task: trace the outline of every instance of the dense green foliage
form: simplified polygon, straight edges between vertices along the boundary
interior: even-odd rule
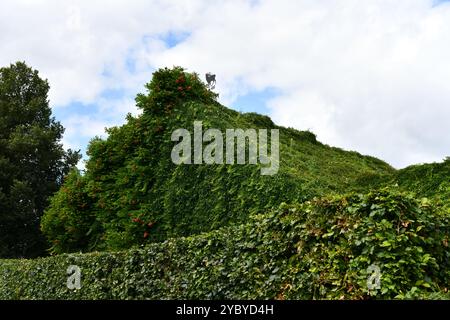
[[[216,95],[208,90],[195,74],[189,74],[177,68],[157,70],[147,87],[148,95],[139,94],[136,100],[143,113],[137,117],[128,116],[126,125],[108,129],[109,137],[105,140],[93,139],[88,150],[89,159],[84,176],[73,171],[64,186],[52,200],[42,222],[43,230],[50,240],[55,253],[100,250],[117,250],[155,241],[163,241],[169,237],[184,236],[212,230],[232,224],[245,223],[251,213],[265,211],[277,206],[282,202],[302,202],[315,196],[365,189],[373,183],[364,177],[369,177],[374,181],[390,175],[394,170],[387,164],[377,159],[324,145],[317,141],[314,134],[276,126],[268,117],[253,113],[243,114],[224,107],[215,101]],[[217,128],[223,131],[228,128],[280,129],[280,170],[275,176],[261,176],[259,165],[173,165],[170,155],[175,142],[171,142],[171,133],[178,128],[185,128],[192,132],[195,120],[203,122],[203,128]]]
[[[246,223],[225,227],[204,234],[176,238],[125,251],[82,254],[65,254],[33,260],[5,260],[0,262],[0,299],[232,299],[287,299],[450,298],[447,292],[450,281],[450,256],[448,245],[450,233],[449,216],[437,210],[426,200],[417,200],[410,194],[389,188],[364,194],[354,194],[316,199],[296,205],[281,204],[278,209],[264,214],[252,214]],[[81,290],[70,290],[66,287],[67,279],[66,270],[70,264],[81,267]],[[380,289],[368,290],[368,267],[375,263],[381,270]]]
[[[448,245],[450,233],[450,159],[440,163],[413,166],[397,171],[381,160],[324,145],[310,132],[276,126],[268,117],[252,113],[240,113],[224,107],[216,101],[216,94],[208,90],[196,75],[176,67],[155,72],[145,94],[138,95],[136,102],[143,112],[139,117],[128,116],[124,126],[109,128],[107,139],[93,138],[88,149],[89,159],[84,173],[73,170],[66,176],[64,184],[52,198],[41,222],[42,229],[51,242],[53,257],[30,260],[0,260],[0,299],[295,299],[333,299],[450,298],[450,251]],[[204,129],[255,128],[280,130],[280,171],[274,176],[262,176],[258,165],[174,165],[170,157],[173,146],[171,135],[175,129],[184,128],[193,132],[193,121],[202,121]],[[67,289],[67,267],[78,265],[82,272],[82,287],[78,290]],[[380,267],[380,289],[368,287],[371,266]]]
[[[441,163],[435,163],[418,165],[414,165],[398,171],[396,175],[396,181],[402,188],[416,192],[417,195],[430,198],[434,200],[450,214],[450,157],[448,157]]]
[[[40,230],[40,219],[48,203],[48,197],[58,190],[62,182],[63,176],[76,164],[80,157],[78,153],[70,151],[65,152],[60,142],[64,129],[51,115],[47,97],[49,86],[47,82],[39,77],[38,72],[33,70],[23,63],[20,62],[0,70],[0,257],[32,257],[44,254],[47,244]]]

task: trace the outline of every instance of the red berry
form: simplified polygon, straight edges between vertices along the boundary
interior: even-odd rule
[[[149,234],[148,232],[144,232],[144,238],[146,238],[150,235]]]

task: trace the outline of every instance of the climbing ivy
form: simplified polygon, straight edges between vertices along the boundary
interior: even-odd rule
[[[397,188],[385,188],[365,194],[353,193],[348,195],[318,198],[298,204],[283,204],[267,213],[253,213],[245,223],[187,237],[172,238],[160,243],[153,243],[126,251],[79,254],[63,254],[52,257],[30,260],[0,260],[0,299],[359,299],[450,298],[448,292],[450,280],[450,251],[448,245],[450,233],[449,215],[435,208],[429,200],[416,200],[413,194],[402,192]],[[81,268],[81,290],[67,289],[67,267],[75,264]],[[370,289],[367,283],[369,276],[367,268],[377,264],[381,272],[379,289]]]
[[[366,175],[380,176],[392,174],[393,168],[380,160],[324,145],[317,141],[313,133],[278,127],[267,117],[253,113],[240,113],[224,107],[216,102],[217,95],[206,88],[197,75],[186,72],[180,67],[157,70],[153,75],[152,81],[146,85],[147,93],[138,95],[136,101],[143,113],[137,117],[127,116],[124,126],[108,128],[108,139],[95,138],[90,142],[85,174],[74,172],[67,178],[63,187],[52,199],[42,221],[42,229],[51,242],[53,253],[101,250],[120,250],[151,242],[163,241],[169,237],[184,236],[212,230],[228,225],[245,223],[253,212],[265,212],[283,202],[301,202],[316,196],[332,193],[340,193],[360,188],[357,182]],[[274,176],[262,176],[259,165],[174,165],[170,156],[175,143],[171,141],[171,134],[175,129],[184,128],[193,133],[193,121],[202,121],[204,130],[216,127],[224,132],[228,128],[280,129],[280,171]]]

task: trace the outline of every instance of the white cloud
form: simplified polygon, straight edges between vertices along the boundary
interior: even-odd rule
[[[450,4],[433,5],[433,0],[361,0],[235,1],[218,2],[206,1],[55,1],[22,1],[3,1],[0,5],[0,64],[5,65],[16,60],[25,60],[48,78],[51,84],[51,100],[54,106],[62,106],[74,101],[98,105],[92,128],[101,129],[97,122],[118,124],[123,113],[134,110],[132,98],[150,78],[151,71],[154,67],[181,65],[201,74],[210,71],[217,73],[217,89],[223,102],[228,104],[238,96],[253,90],[276,87],[281,95],[268,102],[272,118],[280,124],[313,130],[323,142],[377,156],[398,167],[418,162],[442,160],[450,151],[450,61]],[[170,49],[160,38],[169,32],[189,32],[189,38]],[[106,89],[122,89],[125,96],[117,101],[101,97]],[[127,66],[127,59],[134,61],[135,69],[132,73]],[[63,125],[84,126],[74,121]],[[110,113],[118,115],[113,121]]]
[[[37,1],[17,0],[7,0],[0,3],[0,40],[1,46],[0,63],[4,65],[20,60],[25,60],[48,78],[52,86],[50,97],[55,106],[65,105],[75,100],[85,103],[92,103],[111,83],[112,79],[125,85],[130,82],[127,78],[134,76],[127,71],[125,62],[130,49],[141,46],[143,36],[150,36],[178,29],[189,19],[186,15],[188,4],[177,1],[115,1],[91,0],[71,1],[43,0]],[[148,64],[140,64],[141,72],[150,71]],[[103,73],[106,69],[111,74],[106,78]],[[145,81],[149,81],[149,73]]]
[[[381,157],[399,168],[415,162],[439,161],[450,152],[450,63],[447,59],[450,55],[450,5],[432,6],[432,1],[416,0],[382,1],[305,1],[291,1],[262,2],[254,9],[239,2],[212,8],[205,24],[180,46],[151,54],[151,60],[164,64],[175,60],[194,69],[210,69],[218,72],[218,86],[226,102],[234,84],[243,82],[243,88],[257,89],[272,87],[281,89],[282,95],[268,102],[272,118],[278,123],[304,129],[312,129],[323,142]]]

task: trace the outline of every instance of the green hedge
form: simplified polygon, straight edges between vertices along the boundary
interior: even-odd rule
[[[446,298],[450,276],[450,251],[448,245],[450,230],[448,213],[436,211],[427,199],[417,200],[411,195],[394,190],[383,189],[365,195],[357,194],[319,199],[295,205],[282,205],[271,213],[252,215],[247,223],[189,237],[172,239],[125,251],[82,254],[67,254],[32,260],[0,260],[0,299],[299,299],[434,298]],[[80,290],[69,290],[66,286],[67,278],[66,271],[69,265],[80,266],[82,273]],[[373,263],[381,268],[381,289],[372,291],[367,288],[368,268]]]

